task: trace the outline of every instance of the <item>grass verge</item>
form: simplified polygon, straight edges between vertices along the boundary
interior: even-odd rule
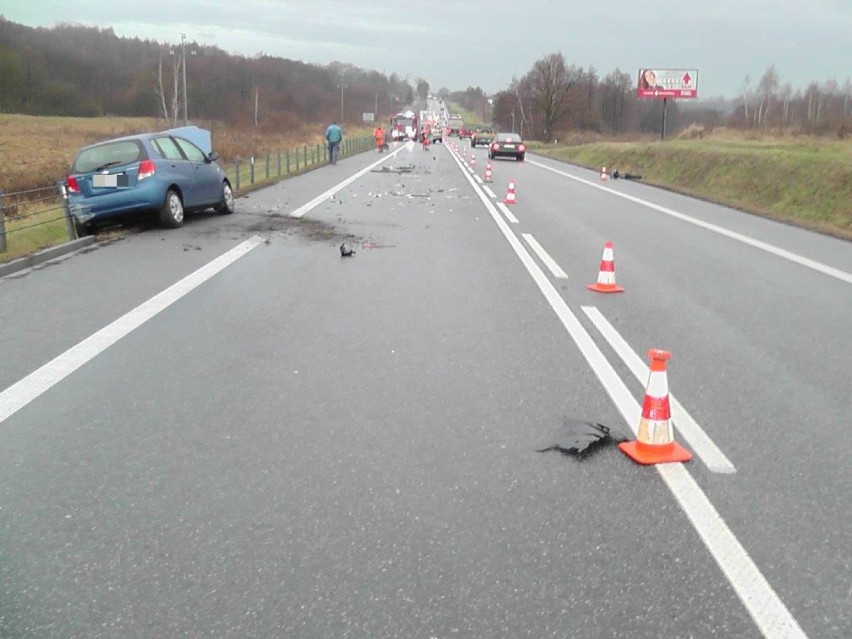
[[[676,140],[663,142],[619,143],[606,142],[560,147],[532,143],[530,151],[596,170],[604,166],[611,170],[617,168],[620,173],[639,173],[645,182],[770,218],[846,239],[852,240],[852,142],[816,140],[739,140],[710,138],[701,140]]]

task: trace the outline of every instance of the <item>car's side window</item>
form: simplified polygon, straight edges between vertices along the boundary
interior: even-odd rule
[[[187,140],[175,137],[174,140],[179,146],[189,160],[199,162],[204,162],[206,158],[205,154],[196,146]]]
[[[181,154],[179,149],[171,138],[167,137],[159,137],[154,139],[154,145],[160,155],[164,158],[174,160],[183,160],[183,156]]]

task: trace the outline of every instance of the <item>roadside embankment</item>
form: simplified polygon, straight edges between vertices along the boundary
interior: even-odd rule
[[[595,143],[572,146],[550,146],[533,143],[530,150],[536,153],[596,170],[606,165],[608,170],[642,175],[642,181],[759,215],[800,226],[852,241],[852,141],[790,140],[757,141],[704,139],[700,140],[679,140],[651,143]]]

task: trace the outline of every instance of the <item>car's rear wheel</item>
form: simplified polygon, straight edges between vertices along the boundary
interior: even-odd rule
[[[167,228],[178,228],[183,224],[184,218],[184,208],[180,197],[176,191],[169,189],[166,194],[163,206],[160,210],[159,215],[161,225]]]
[[[235,209],[235,203],[232,189],[229,183],[225,181],[222,186],[222,193],[220,202],[216,209],[217,213],[228,215],[234,213]]]
[[[516,156],[517,161],[524,161],[525,157],[523,154]]]

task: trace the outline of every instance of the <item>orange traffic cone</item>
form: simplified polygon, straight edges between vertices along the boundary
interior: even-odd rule
[[[515,184],[513,180],[510,180],[508,184],[508,189],[506,197],[504,201],[505,204],[515,204],[516,202]]]
[[[493,181],[492,178],[492,170],[490,162],[488,162],[485,171],[483,181],[489,183]]]
[[[624,292],[623,288],[616,285],[615,274],[615,267],[612,242],[605,242],[598,278],[596,283],[587,285],[588,290],[604,293],[609,293]]]
[[[670,420],[670,408],[666,368],[666,361],[671,357],[669,352],[652,348],[648,353],[651,363],[638,431],[637,441],[619,443],[619,449],[639,464],[652,464],[689,461],[693,456],[690,452],[674,441],[673,431]]]
[[[474,155],[472,153],[470,161],[470,167],[475,170],[476,163],[476,159]]]
[[[606,166],[603,166],[600,175],[600,182],[604,182],[608,179],[608,175],[607,171]]]

